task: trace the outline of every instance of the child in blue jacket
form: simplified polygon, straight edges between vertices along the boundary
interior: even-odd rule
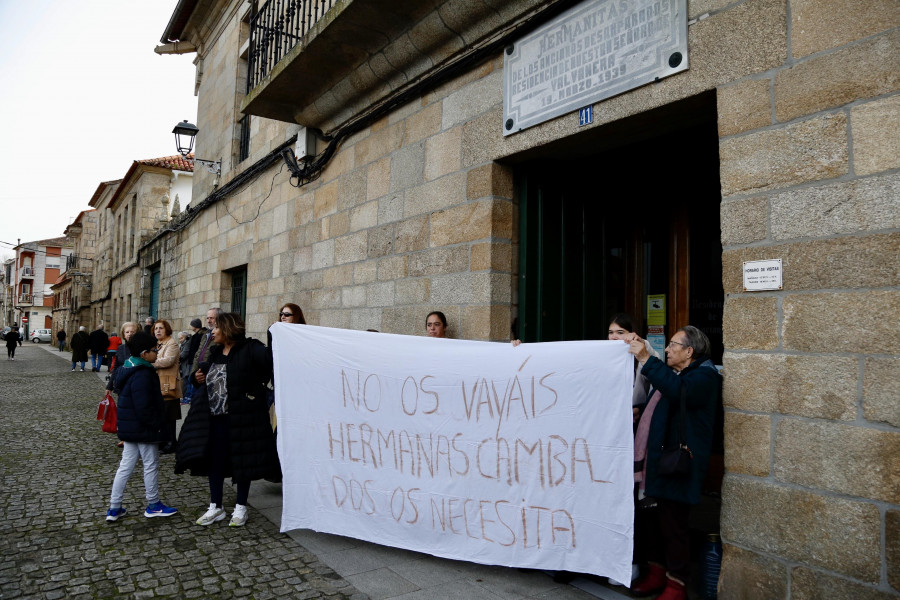
[[[125,488],[139,457],[143,463],[145,488],[148,505],[144,513],[145,518],[167,517],[177,513],[177,509],[165,505],[160,501],[158,488],[159,444],[163,440],[162,429],[165,422],[165,409],[157,373],[151,363],[155,361],[157,340],[143,331],[137,331],[127,343],[131,356],[116,372],[116,387],[120,390],[117,417],[117,435],[124,443],[122,458],[113,483],[109,509],[106,516],[106,521],[116,521],[127,513],[122,504]]]

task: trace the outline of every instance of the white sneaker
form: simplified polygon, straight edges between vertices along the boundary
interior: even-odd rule
[[[222,508],[218,508],[215,503],[211,503],[208,510],[196,521],[196,524],[203,526],[208,526],[215,522],[223,520],[226,516],[225,510]]]
[[[239,527],[245,525],[248,519],[248,514],[247,507],[243,505],[236,504],[231,520],[229,524],[230,527]]]

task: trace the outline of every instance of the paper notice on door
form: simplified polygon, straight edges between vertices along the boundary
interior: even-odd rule
[[[647,324],[650,326],[658,326],[666,324],[666,294],[658,294],[656,295],[647,295]]]

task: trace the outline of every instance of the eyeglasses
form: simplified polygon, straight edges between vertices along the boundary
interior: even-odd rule
[[[280,312],[280,316],[283,317],[292,317],[293,315],[292,313]]]
[[[688,347],[688,345],[683,343],[678,342],[673,340],[670,340],[666,347],[667,348],[674,344],[676,344],[683,347]]]

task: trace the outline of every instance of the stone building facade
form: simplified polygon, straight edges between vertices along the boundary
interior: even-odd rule
[[[691,0],[686,7],[689,69],[593,104],[593,122],[584,125],[577,113],[562,115],[511,135],[503,135],[504,62],[508,46],[578,3],[530,0],[473,2],[353,0],[315,4],[328,10],[282,58],[247,89],[252,14],[265,7],[222,0],[178,3],[158,52],[197,51],[199,156],[223,162],[222,175],[196,173],[192,210],[141,248],[140,268],[160,268],[160,314],[171,315],[180,327],[212,305],[245,312],[250,333],[261,337],[283,302],[297,302],[311,324],[422,335],[427,311],[445,311],[453,338],[542,341],[604,337],[608,316],[623,309],[635,315],[642,334],[654,326],[663,337],[692,322],[708,332],[725,372],[720,531],[726,548],[719,587],[721,598],[900,598],[900,299],[900,8],[895,0],[743,0]],[[782,289],[751,292],[743,289],[743,261],[782,259]],[[279,158],[282,149],[304,150],[314,140],[315,162],[298,184]],[[651,323],[650,297],[663,301],[662,325]]]
[[[53,331],[65,330],[68,341],[81,325],[87,328],[94,324],[90,301],[91,297],[93,266],[98,238],[99,214],[94,208],[81,212],[65,229],[64,234],[73,246],[73,253],[68,259],[67,268],[61,279],[54,284],[53,289],[54,300],[53,321]],[[114,192],[120,181],[100,182],[93,198]]]
[[[30,339],[30,333],[38,329],[53,327],[53,313],[54,301],[52,287],[61,274],[65,272],[68,258],[72,251],[72,246],[69,240],[63,237],[20,243],[15,248],[16,252],[13,287],[14,299],[13,308],[15,312],[14,322],[19,325],[19,333],[26,339]]]
[[[166,230],[178,215],[172,213],[177,199],[187,207],[191,199],[193,166],[187,158],[176,156],[134,161],[122,179],[100,184],[89,202],[93,210],[81,214],[65,231],[75,242],[76,272],[81,275],[73,279],[70,297],[75,318],[71,321],[76,331],[79,324],[91,330],[102,324],[107,331],[119,328],[122,322],[140,320],[149,315],[159,317],[160,280],[159,275],[160,255],[146,248],[148,244]]]

